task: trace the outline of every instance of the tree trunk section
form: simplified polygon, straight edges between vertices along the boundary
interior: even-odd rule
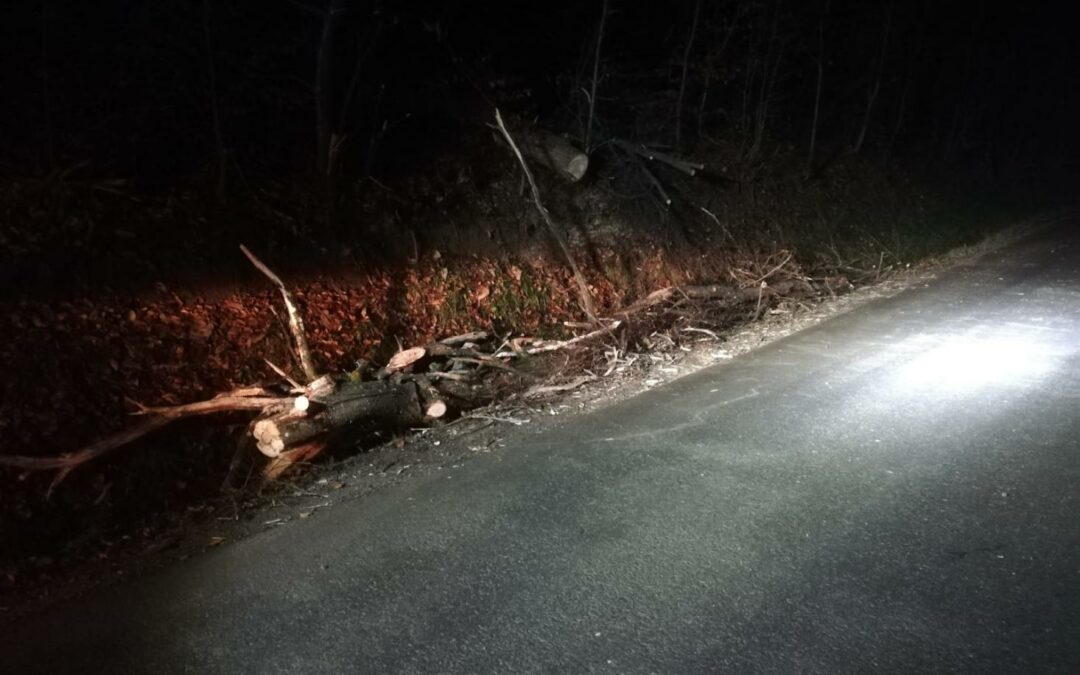
[[[425,409],[431,409],[431,403],[423,401],[414,382],[373,381],[354,383],[346,382],[327,395],[313,400],[308,411],[289,410],[257,421],[252,430],[259,450],[269,457],[276,457],[286,450],[322,435],[362,421],[381,425],[402,427],[419,425],[425,421]]]
[[[574,146],[562,136],[542,130],[527,130],[519,133],[518,137],[522,152],[533,161],[556,173],[569,182],[576,182],[582,179],[587,172],[589,163],[588,155]]]

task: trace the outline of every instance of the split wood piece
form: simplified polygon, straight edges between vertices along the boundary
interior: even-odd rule
[[[457,347],[470,343],[479,343],[489,339],[490,335],[487,331],[474,331],[438,340],[438,343],[448,346]]]
[[[517,132],[522,152],[531,159],[570,182],[578,182],[586,175],[589,164],[589,156],[577,148],[562,136],[541,129],[528,129]]]
[[[270,461],[263,470],[263,477],[267,480],[274,480],[296,463],[307,462],[311,461],[327,447],[328,441],[320,439],[303,444],[282,453]]]
[[[255,422],[251,431],[260,452],[269,457],[276,457],[298,445],[361,421],[392,426],[416,426],[446,412],[445,405],[441,410],[435,405],[435,400],[424,401],[415,382],[407,381],[396,382],[381,380],[366,382],[342,382],[335,391],[318,398],[317,405],[306,411],[290,410],[263,417]],[[428,410],[438,415],[427,415]]]
[[[413,347],[396,352],[388,362],[385,368],[386,372],[390,373],[399,372],[421,360],[428,354],[428,350],[424,347]]]
[[[303,321],[294,298],[291,293],[280,278],[242,243],[240,249],[253,265],[273,282],[279,289],[282,295],[289,319],[288,324],[300,366],[308,381],[316,380],[318,376],[307,341]]]
[[[549,233],[557,242],[572,271],[579,290],[581,304],[583,310],[591,322],[598,323],[591,294],[588,285],[567,244],[555,225],[548,211],[542,202],[538,188],[531,171],[520,150],[504,124],[501,114],[496,107],[495,116],[498,129],[508,143],[522,168],[530,187],[534,203],[546,225]]]
[[[676,157],[647,147],[639,143],[634,143],[620,139],[614,139],[614,144],[626,151],[652,161],[656,161],[667,165],[690,176],[695,176],[697,171],[704,170],[705,165]]]

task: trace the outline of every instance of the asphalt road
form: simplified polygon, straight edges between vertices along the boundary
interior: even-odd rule
[[[56,673],[637,672],[1080,672],[1080,246],[1059,227],[951,273],[928,286],[868,306],[724,364],[695,374],[443,475],[410,484],[218,550],[132,584],[98,594],[0,630],[0,671]]]

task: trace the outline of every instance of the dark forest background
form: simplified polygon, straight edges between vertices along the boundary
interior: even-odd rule
[[[358,0],[159,0],[154,2],[42,0],[8,5],[2,31],[2,171],[16,175],[74,168],[130,182],[139,192],[195,184],[229,197],[272,179],[312,178],[328,171],[349,178],[386,178],[422,168],[482,130],[496,104],[564,132],[583,143],[602,2],[489,2],[362,2]],[[935,166],[972,168],[996,179],[1017,179],[1017,171],[1060,166],[1078,155],[1075,119],[1078,78],[1073,61],[1071,29],[1053,3],[1020,6],[972,1],[830,0],[680,0],[638,3],[610,0],[602,44],[595,111],[597,139],[616,134],[674,145],[679,89],[682,93],[679,139],[685,150],[722,133],[742,133],[742,152],[761,151],[763,137],[808,151],[816,126],[817,162],[828,162],[830,147]]]

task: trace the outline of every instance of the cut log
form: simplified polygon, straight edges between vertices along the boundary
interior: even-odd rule
[[[517,132],[517,139],[523,153],[536,163],[552,171],[570,182],[580,181],[587,172],[589,164],[589,156],[574,146],[564,137],[544,130],[536,129],[528,129]]]
[[[424,405],[416,383],[409,381],[392,381],[382,380],[367,382],[342,382],[333,392],[311,401],[311,406],[305,411],[292,409],[259,419],[253,426],[252,434],[261,453],[273,458],[305,442],[360,422],[386,426],[409,427],[426,422],[425,409],[431,410],[432,404]]]
[[[438,419],[446,415],[448,411],[448,407],[443,395],[433,384],[426,380],[418,380],[416,384],[421,399],[425,417],[430,420]]]

